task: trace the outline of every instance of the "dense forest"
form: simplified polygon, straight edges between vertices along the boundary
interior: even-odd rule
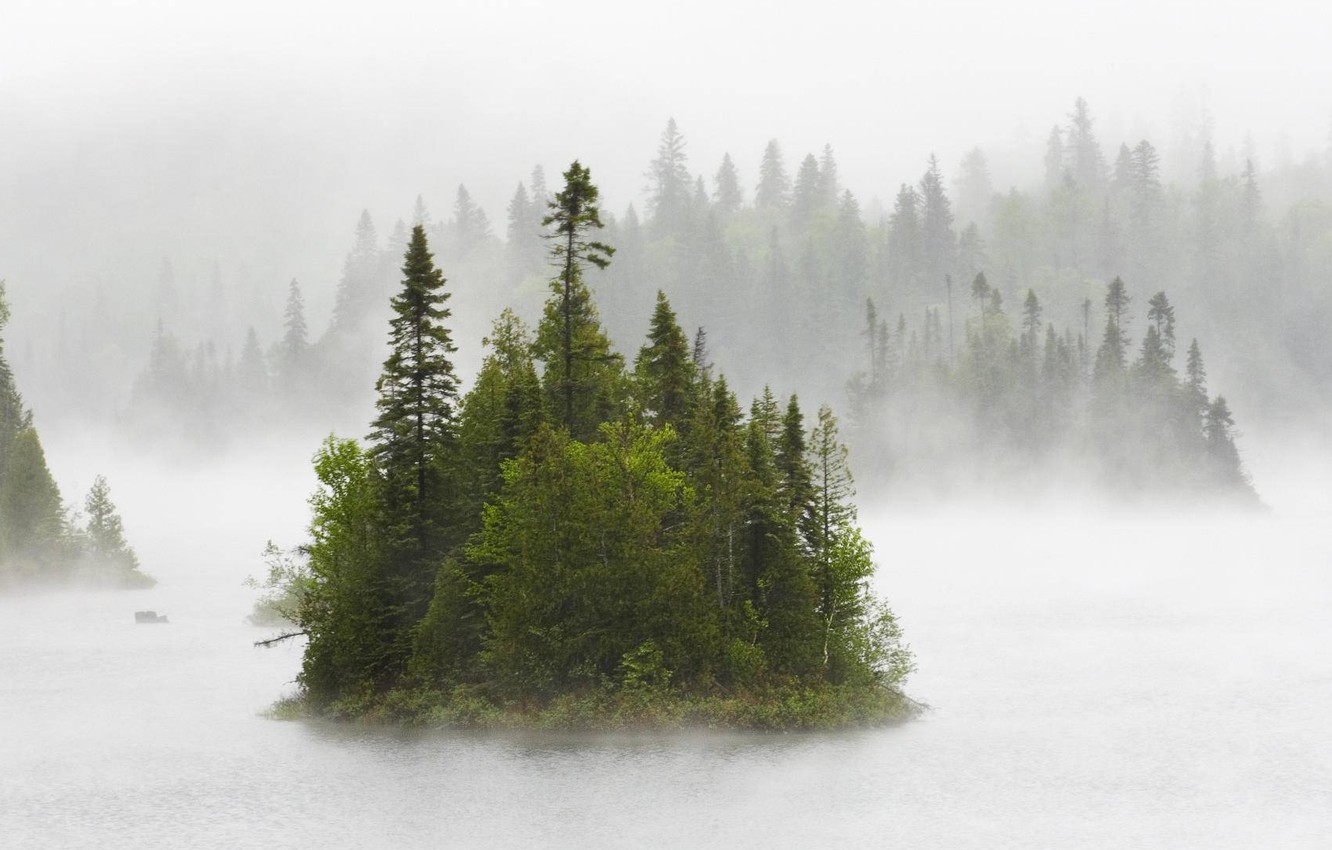
[[[1143,306],[1158,292],[1180,313],[1180,341],[1197,339],[1211,366],[1244,399],[1268,412],[1318,404],[1332,365],[1315,352],[1332,303],[1324,283],[1332,269],[1332,172],[1317,158],[1259,169],[1250,150],[1215,152],[1206,122],[1163,155],[1145,138],[1105,153],[1089,106],[1079,99],[1067,119],[1051,128],[1043,149],[1028,152],[1045,175],[1036,185],[998,189],[983,150],[971,149],[950,178],[931,156],[919,180],[901,185],[887,203],[862,201],[844,185],[832,147],[804,156],[793,170],[776,139],[764,148],[751,191],[730,154],[714,167],[693,171],[684,135],[669,121],[646,171],[646,206],[606,217],[606,240],[618,247],[616,261],[592,285],[611,340],[632,340],[657,291],[668,291],[685,327],[706,326],[711,351],[730,366],[732,385],[746,394],[759,393],[771,368],[805,399],[855,407],[847,436],[863,457],[884,458],[880,473],[918,477],[946,453],[949,468],[999,480],[1043,465],[995,448],[994,434],[1018,428],[1020,397],[1068,395],[1059,442],[1016,436],[1046,464],[1079,467],[1082,480],[1128,490],[1164,490],[1214,480],[1239,481],[1243,471],[1201,474],[1198,442],[1181,436],[1182,474],[1106,473],[1106,458],[1124,455],[1132,439],[1125,428],[1092,434],[1093,368],[1112,320],[1121,338],[1143,338],[1131,309],[1107,306],[1105,287],[1118,278]],[[373,364],[383,357],[382,323],[411,227],[400,219],[385,235],[366,212],[359,217],[328,322],[318,329],[305,310],[309,283],[228,285],[219,269],[187,286],[164,260],[148,315],[160,317],[139,340],[138,379],[115,404],[122,427],[144,438],[215,446],[239,439],[247,424],[269,431],[292,422],[349,428],[372,407]],[[460,185],[447,218],[435,218],[421,197],[407,218],[430,238],[469,316],[493,315],[508,305],[530,323],[538,318],[545,278],[543,218],[550,194],[540,167],[516,185],[501,225]],[[1035,346],[1044,365],[1048,324],[1056,328],[1055,356],[1072,362],[1067,388],[1049,392],[1017,362],[1030,295],[1043,322]],[[988,371],[983,392],[970,365],[1006,346],[1006,364]],[[1238,432],[1208,436],[1197,429],[1213,459]],[[866,302],[886,324],[865,341]],[[472,322],[459,328],[463,339],[480,338],[485,326]],[[1119,402],[1133,408],[1142,394],[1126,388]],[[1123,351],[1126,375],[1140,351]],[[907,404],[925,393],[939,404]],[[1230,416],[1219,408],[1210,429]],[[961,413],[939,429],[939,416]]]
[[[24,406],[0,340],[0,590],[8,587],[73,583],[133,588],[151,586],[154,580],[140,571],[136,556],[124,539],[123,524],[110,497],[109,485],[104,477],[97,476],[83,506],[87,515],[83,524],[65,505],[49,469],[31,411]],[[0,334],[9,322],[11,312],[0,280]]]
[[[494,321],[480,373],[464,396],[455,371],[450,296],[421,224],[412,229],[391,309],[389,354],[376,383],[376,415],[367,443],[329,437],[315,459],[318,480],[308,544],[287,556],[273,552],[273,589],[288,599],[295,632],[308,638],[300,680],[305,708],[331,715],[400,715],[433,722],[574,724],[696,723],[780,727],[840,725],[906,716],[914,705],[897,689],[913,665],[892,613],[870,594],[871,549],[857,526],[848,456],[831,409],[821,408],[810,426],[795,395],[782,402],[766,388],[744,412],[725,377],[713,367],[702,333],[690,342],[664,293],[658,291],[646,341],[631,364],[613,350],[588,286],[589,271],[605,270],[619,249],[595,238],[604,225],[590,172],[575,161],[547,207],[549,294],[534,332],[510,309]]]

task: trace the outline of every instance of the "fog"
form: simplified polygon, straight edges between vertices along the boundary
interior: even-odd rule
[[[0,845],[25,847],[286,846],[805,846],[1318,847],[1332,826],[1332,756],[1326,734],[1332,569],[1332,97],[1321,4],[1279,1],[1252,15],[1176,2],[1125,2],[1108,11],[1035,0],[984,8],[951,0],[896,9],[844,1],[799,8],[686,0],[659,9],[607,2],[285,3],[0,3],[0,273],[12,310],[3,348],[70,512],[104,474],[152,590],[0,592]],[[466,390],[483,359],[482,338],[504,306],[535,324],[546,294],[538,227],[512,213],[516,185],[533,191],[538,166],[551,193],[574,158],[591,168],[618,255],[591,283],[613,346],[633,364],[659,287],[670,296],[687,333],[706,328],[708,360],[747,408],[765,386],[841,416],[881,595],[892,604],[918,662],[905,691],[930,708],[916,721],[881,729],[785,736],[727,733],[580,735],[431,732],[268,718],[266,708],[297,690],[301,646],[253,647],[273,632],[248,624],[266,540],[288,549],[307,542],[313,454],[327,434],[366,435],[406,225],[424,224],[450,287],[457,370]],[[926,185],[932,155],[952,207],[947,262],[902,248],[902,189]],[[758,208],[760,164],[775,139],[792,184],[807,153],[835,192],[807,217]],[[1129,293],[1120,368],[1134,389],[1110,405],[1097,375],[1112,322],[1106,284],[1120,275]],[[683,141],[686,192],[702,189],[673,225],[652,172],[671,120]],[[1088,104],[1101,163],[1094,182],[1077,183],[1073,148],[1049,165],[1051,127],[1070,140],[1078,98]],[[1155,291],[1172,303],[1164,397],[1142,390]],[[1186,388],[1186,350],[1196,338],[1207,364],[1202,413]],[[743,204],[723,210],[717,173],[725,155],[735,163]],[[1116,169],[1144,139],[1152,177],[1146,190]],[[292,354],[293,279],[302,311],[299,357]],[[489,224],[470,232],[460,186]],[[143,608],[170,615],[163,628],[134,625]],[[1022,330],[1026,294],[1041,299],[1031,331]],[[1234,423],[1216,424],[1215,396],[1227,399]]]

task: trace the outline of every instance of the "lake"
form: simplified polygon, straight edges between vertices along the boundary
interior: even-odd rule
[[[124,593],[67,592],[0,598],[0,846],[17,848],[200,847],[312,848],[533,846],[1224,848],[1323,847],[1332,828],[1332,519],[1325,500],[1289,500],[1270,517],[1106,518],[1068,512],[861,512],[881,564],[877,585],[894,605],[919,662],[907,691],[933,708],[920,720],[882,729],[807,735],[712,733],[613,736],[420,732],[269,720],[263,709],[293,688],[300,647],[253,648],[269,632],[244,622],[254,595],[241,581],[263,570],[258,555],[268,537],[298,543],[311,479],[300,451],[231,467],[224,477],[167,465],[96,468],[70,460],[56,470],[67,495],[83,491],[96,471],[108,471],[131,538],[158,588]],[[170,616],[168,625],[135,625],[133,611],[150,608]]]

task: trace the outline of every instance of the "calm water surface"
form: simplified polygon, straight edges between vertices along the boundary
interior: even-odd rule
[[[416,733],[265,720],[262,709],[292,688],[300,647],[255,650],[251,641],[268,634],[243,622],[253,594],[240,585],[269,535],[298,536],[308,481],[270,468],[271,488],[244,482],[224,493],[210,476],[174,476],[168,505],[158,482],[128,483],[117,492],[133,540],[160,587],[136,593],[63,593],[0,599],[0,848],[206,847],[307,848],[533,846],[1224,848],[1326,847],[1332,820],[1332,523],[1323,511],[1243,521],[866,516],[883,567],[878,582],[900,615],[920,664],[908,690],[934,708],[920,721],[881,730],[811,735],[704,734],[618,737]],[[131,614],[140,607],[168,613],[169,626],[135,626]]]

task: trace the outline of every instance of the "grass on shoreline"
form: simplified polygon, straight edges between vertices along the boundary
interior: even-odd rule
[[[488,730],[542,730],[601,731],[711,729],[779,731],[805,731],[871,727],[909,720],[921,714],[925,707],[896,690],[878,685],[806,685],[792,684],[730,694],[693,694],[666,688],[600,688],[559,695],[546,700],[497,700],[474,686],[459,686],[450,691],[423,689],[396,689],[385,694],[338,701],[318,712],[300,695],[280,700],[265,713],[271,718],[287,720],[317,717],[377,725]]]

